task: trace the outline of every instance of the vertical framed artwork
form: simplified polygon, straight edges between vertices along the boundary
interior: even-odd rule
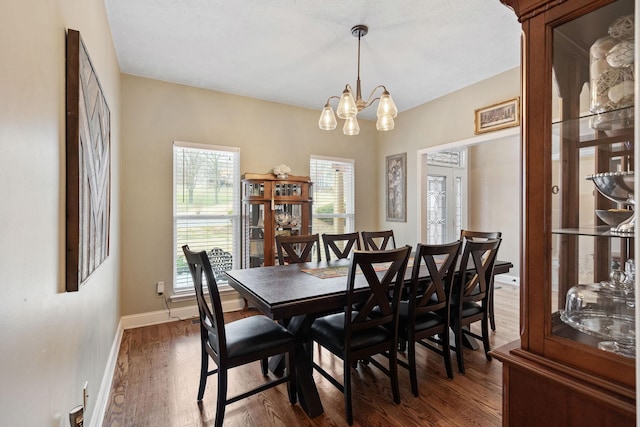
[[[78,31],[69,29],[67,33],[66,54],[66,291],[77,291],[87,279],[107,258],[109,250],[110,202],[110,112],[97,76],[85,46]]]
[[[407,157],[406,153],[386,156],[386,221],[406,222],[406,163]]]

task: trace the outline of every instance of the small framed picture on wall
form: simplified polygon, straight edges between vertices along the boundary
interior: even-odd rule
[[[407,156],[405,152],[400,154],[392,155],[386,157],[386,221],[406,222],[406,166]]]

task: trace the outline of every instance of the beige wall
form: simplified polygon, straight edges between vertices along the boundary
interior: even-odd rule
[[[508,273],[513,276],[519,277],[520,225],[520,208],[521,168],[519,160],[520,150],[520,143],[519,136],[486,142],[469,147],[468,152],[468,171],[469,175],[468,184],[468,229],[473,230],[500,231],[504,234],[499,251],[499,259],[511,261],[515,267]]]
[[[119,70],[102,0],[54,0],[48,1],[24,0],[17,2],[4,2],[0,16],[0,55],[3,59],[0,71],[0,179],[3,184],[0,190],[0,268],[3,292],[0,313],[0,336],[3,342],[0,357],[0,376],[2,380],[0,406],[0,426],[69,426],[68,411],[82,403],[82,386],[88,380],[89,398],[86,425],[94,414],[96,400],[119,319],[119,231],[120,203],[119,190]],[[112,178],[110,255],[78,292],[65,294],[65,41],[67,27],[80,31],[101,82],[111,113]]]
[[[162,280],[168,284],[172,284],[172,251],[173,245],[172,204],[172,145],[174,140],[214,145],[241,147],[241,172],[269,173],[276,164],[284,163],[290,166],[294,175],[308,175],[310,154],[355,159],[356,189],[356,228],[361,229],[377,227],[378,194],[374,185],[378,180],[377,133],[374,122],[360,121],[361,130],[360,135],[353,137],[344,136],[339,129],[331,132],[319,130],[317,126],[321,104],[316,111],[127,75],[122,76],[122,93],[123,111],[122,120],[122,201],[123,211],[122,234],[122,315],[165,310],[163,299],[155,296],[155,282]]]
[[[385,221],[384,198],[380,199],[378,207],[381,228],[391,228],[395,231],[397,243],[415,245],[419,239],[418,228],[420,197],[417,190],[418,178],[419,150],[460,141],[474,139],[474,109],[513,98],[520,95],[520,68],[515,68],[420,106],[401,113],[397,119],[394,132],[379,133],[380,149],[378,167],[384,171],[385,156],[407,152],[407,222],[403,223]],[[520,243],[519,236],[520,148],[517,142],[502,147],[499,160],[488,163],[477,163],[469,175],[469,194],[474,190],[474,183],[482,176],[482,183],[508,196],[515,220],[500,226],[505,239],[502,244],[513,250],[512,254],[517,254]],[[495,208],[488,210],[494,204],[490,202],[483,204],[481,209],[473,209],[473,204],[478,202],[470,196],[469,203],[469,214],[470,224],[486,225],[499,224],[503,214]],[[485,149],[481,143],[471,153],[480,158],[491,158],[491,151],[483,155]],[[517,266],[513,271],[517,276],[518,259],[516,255],[508,258]],[[378,187],[384,190],[384,174],[380,173]],[[505,167],[499,174],[493,169]],[[505,179],[504,174],[509,174],[513,179]],[[497,198],[495,202],[502,202],[502,198]],[[485,219],[478,221],[479,215]],[[502,254],[509,253],[501,249]]]

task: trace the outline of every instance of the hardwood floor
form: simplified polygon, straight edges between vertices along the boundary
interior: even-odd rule
[[[208,426],[214,423],[216,395],[216,377],[210,377],[200,411],[196,401],[200,362],[199,324],[193,319],[128,330],[124,332],[108,407],[103,426]],[[454,380],[447,379],[442,358],[418,345],[417,352],[420,397],[411,395],[408,371],[399,367],[402,404],[393,404],[388,377],[372,366],[359,365],[352,375],[354,426],[500,426],[502,409],[502,365],[497,361],[486,362],[482,349],[475,351],[465,349],[466,375],[459,375],[453,352]],[[343,395],[319,374],[313,373],[325,412],[319,417],[309,419],[299,405],[289,405],[285,384],[227,406],[224,426],[346,426]],[[519,289],[510,285],[496,284],[495,299],[497,331],[491,332],[492,349],[519,338]],[[229,378],[229,395],[235,395],[262,381],[259,363],[230,370]],[[342,363],[327,351],[315,349],[314,359],[331,372],[341,376]],[[225,314],[225,319],[229,321],[245,316],[246,311]],[[479,323],[472,328],[479,331]]]

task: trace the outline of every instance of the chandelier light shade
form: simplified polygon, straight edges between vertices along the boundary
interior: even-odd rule
[[[351,117],[345,118],[345,122],[343,128],[343,134],[351,136],[358,135],[360,130],[358,122],[355,116]]]
[[[361,95],[360,66],[360,41],[368,32],[368,27],[364,25],[356,25],[351,30],[352,35],[358,38],[358,51],[357,62],[358,66],[355,99],[351,86],[347,83],[341,97],[331,96],[327,101],[322,111],[318,124],[321,130],[334,130],[337,126],[336,115],[341,119],[345,120],[342,132],[346,135],[358,135],[360,130],[357,118],[358,112],[372,105],[375,101],[379,101],[377,112],[376,130],[385,131],[393,130],[394,126],[394,119],[397,115],[398,110],[386,87],[382,85],[375,87],[366,101],[364,101]],[[333,99],[339,99],[337,110],[335,115],[330,102]],[[379,88],[383,93],[378,97],[373,98]]]
[[[337,112],[337,116],[342,119],[356,117],[358,112],[356,102],[351,92],[350,87],[346,87],[343,93],[338,104]]]
[[[327,103],[323,109],[319,121],[318,125],[321,130],[333,130],[336,128],[337,124],[336,118],[334,112],[329,103]]]

